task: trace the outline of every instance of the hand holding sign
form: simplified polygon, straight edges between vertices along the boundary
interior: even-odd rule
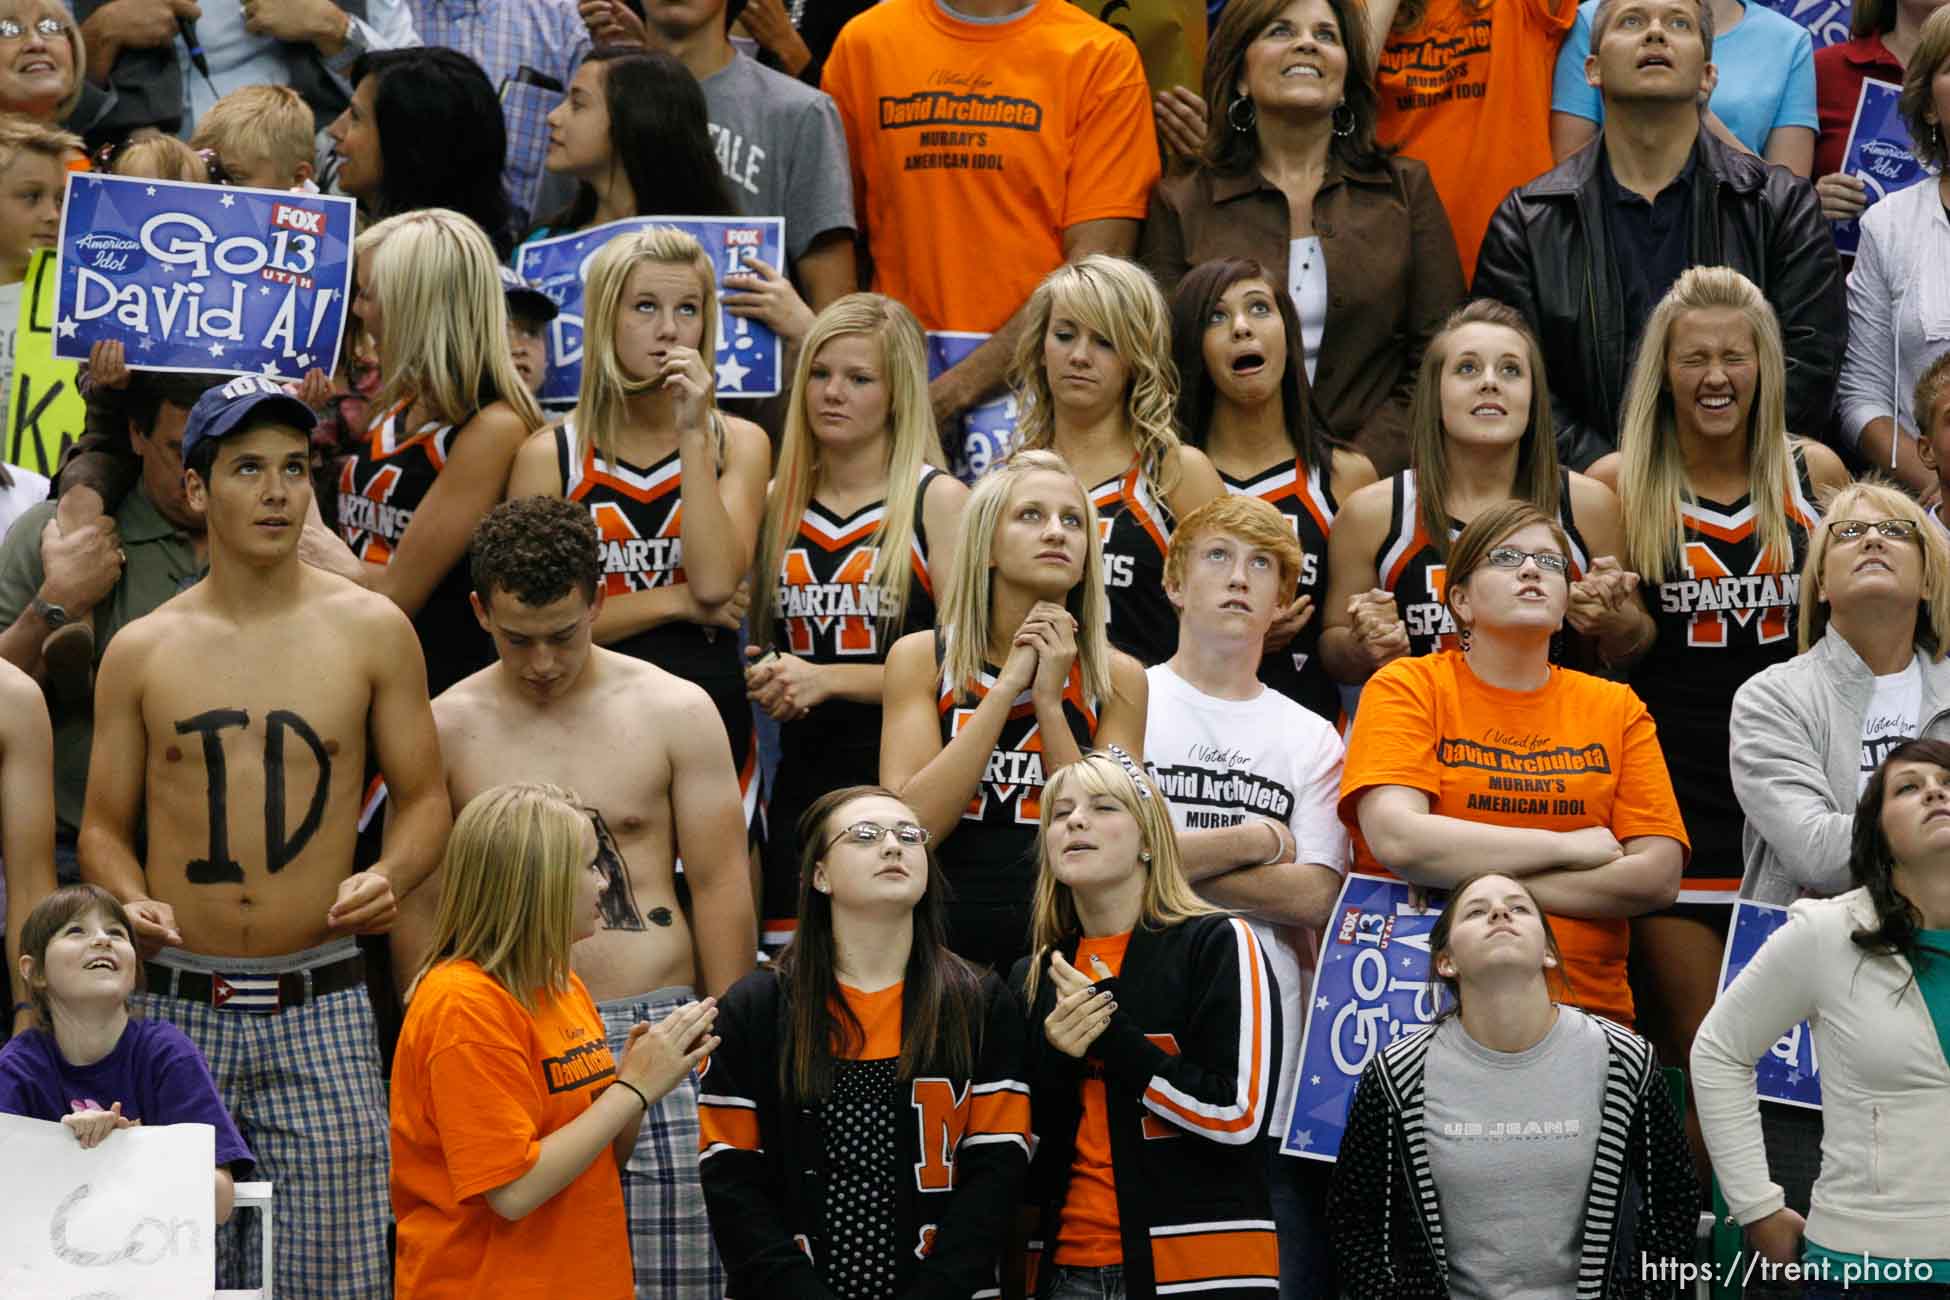
[[[89,174],[70,176],[62,227],[54,357],[76,360],[89,359],[96,343],[118,343],[135,369],[245,373],[298,381],[312,368],[330,368],[339,351],[350,284],[354,206],[351,199]]]

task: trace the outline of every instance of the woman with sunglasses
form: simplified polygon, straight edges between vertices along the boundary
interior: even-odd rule
[[[801,870],[796,936],[776,961],[736,983],[720,1002],[717,1031],[722,1039],[700,1080],[701,1174],[713,1229],[733,1293],[748,1300],[889,1300],[898,1296],[979,1294],[993,1286],[1029,1157],[1029,1100],[1021,1069],[1025,1030],[1019,1009],[1000,979],[955,955],[944,944],[943,883],[916,812],[883,787],[852,785],[815,800],[798,825]]]
[[[1635,1011],[1626,973],[1630,917],[1669,905],[1676,894],[1688,842],[1652,722],[1630,687],[1551,664],[1549,643],[1564,621],[1569,595],[1569,542],[1559,522],[1526,501],[1510,501],[1483,511],[1451,546],[1445,601],[1460,631],[1461,648],[1394,660],[1368,680],[1349,740],[1339,811],[1355,834],[1356,871],[1396,875],[1416,885],[1447,890],[1489,862],[1524,884],[1547,913],[1563,953],[1564,1002],[1630,1027]]]

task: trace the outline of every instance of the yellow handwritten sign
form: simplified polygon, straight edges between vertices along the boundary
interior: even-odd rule
[[[51,477],[68,447],[82,435],[86,405],[76,386],[77,368],[73,361],[54,359],[52,352],[58,264],[53,250],[41,250],[30,261],[21,298],[21,315],[15,338],[14,372],[5,410],[4,442],[0,444],[0,459]]]
[[[1130,37],[1138,47],[1148,81],[1154,91],[1180,84],[1194,90],[1200,89],[1206,42],[1206,11],[1203,0],[1076,0],[1079,6]]]

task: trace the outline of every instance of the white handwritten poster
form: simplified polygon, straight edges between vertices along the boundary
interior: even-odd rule
[[[64,1125],[0,1114],[0,1295],[10,1300],[211,1300],[214,1274],[214,1130],[205,1124],[118,1130],[92,1150],[84,1150]]]

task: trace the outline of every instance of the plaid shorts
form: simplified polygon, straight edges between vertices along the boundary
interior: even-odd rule
[[[698,1169],[699,1125],[695,1076],[688,1076],[661,1099],[644,1117],[634,1152],[622,1174],[637,1300],[717,1300],[725,1294],[725,1273],[713,1241]],[[639,998],[617,999],[598,1003],[611,1049],[620,1062],[631,1029],[639,1020],[655,1024],[696,998],[691,988],[664,988]]]
[[[208,1004],[160,994],[139,993],[135,1000],[143,1015],[177,1025],[205,1056],[229,1113],[256,1159],[256,1177],[273,1183],[275,1220],[274,1283],[278,1300],[387,1300],[391,1293],[388,1105],[368,995],[358,986],[271,1014],[216,1009]],[[214,958],[171,950],[157,960],[182,970],[257,973],[306,969],[354,955],[351,939],[274,959]],[[217,1285],[224,1289],[259,1288],[259,1215],[243,1212],[217,1233]]]

